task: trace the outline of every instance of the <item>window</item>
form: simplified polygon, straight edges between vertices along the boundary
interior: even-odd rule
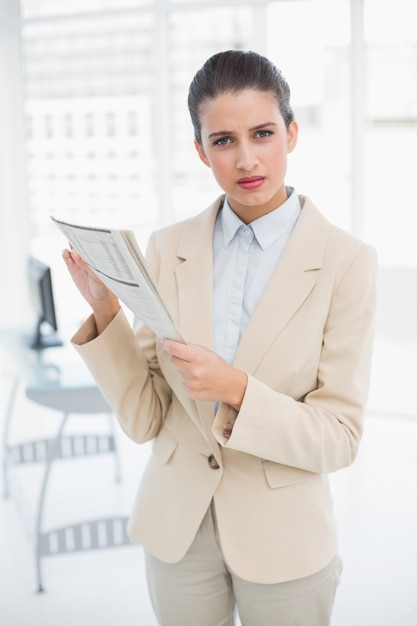
[[[375,0],[366,0],[365,5],[365,35],[368,52],[367,78],[368,94],[366,115],[367,123],[366,150],[366,168],[364,236],[377,247],[382,266],[417,269],[417,247],[414,242],[417,229],[417,213],[412,185],[415,177],[417,134],[417,34],[415,26],[415,0],[399,0],[395,2],[379,2]]]
[[[30,23],[22,28],[22,44],[25,79],[25,111],[30,134],[27,138],[29,162],[30,204],[35,236],[42,237],[55,231],[48,215],[64,213],[68,218],[83,222],[97,219],[103,224],[120,220],[125,224],[138,221],[155,228],[157,218],[155,153],[152,138],[152,121],[153,94],[151,77],[154,73],[154,59],[152,51],[153,16],[147,12],[133,15],[100,15],[95,19],[74,19]]]
[[[296,186],[298,192],[308,195],[327,216],[332,221],[347,230],[351,229],[351,191],[350,82],[349,47],[350,43],[350,25],[349,2],[344,0],[300,0],[296,2],[288,1],[270,3],[266,14],[267,32],[267,55],[284,73],[291,87],[293,105],[300,128],[298,145],[289,158],[288,183]]]

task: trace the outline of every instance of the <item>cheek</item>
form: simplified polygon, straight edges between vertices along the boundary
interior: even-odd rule
[[[216,155],[215,158],[210,159],[210,166],[213,172],[216,177],[220,177],[225,174],[230,170],[230,160],[224,155]]]
[[[271,161],[272,161],[279,164],[280,163],[285,164],[287,161],[287,148],[286,144],[282,144],[274,147],[269,156],[270,156]]]

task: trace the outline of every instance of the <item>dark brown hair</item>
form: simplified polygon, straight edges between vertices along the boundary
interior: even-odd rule
[[[276,96],[278,105],[287,128],[293,120],[294,116],[290,101],[290,88],[282,73],[269,59],[252,51],[230,50],[218,53],[209,58],[195,75],[189,87],[188,106],[197,142],[201,144],[201,128],[199,116],[200,106],[203,102],[213,99],[226,92],[238,93],[246,89],[254,89],[265,92],[271,92]]]

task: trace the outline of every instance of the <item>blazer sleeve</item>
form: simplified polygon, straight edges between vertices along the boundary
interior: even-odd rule
[[[157,436],[165,419],[171,400],[171,390],[160,370],[156,354],[156,337],[150,330],[136,321],[134,332],[122,309],[101,335],[97,336],[93,315],[89,318],[74,336],[72,342],[91,372],[104,396],[114,411],[122,428],[129,437],[140,444]]]
[[[324,332],[315,388],[306,391],[303,397],[295,398],[276,391],[254,376],[249,376],[246,392],[229,440],[223,436],[224,428],[234,410],[229,405],[221,405],[214,421],[213,430],[215,436],[221,445],[275,462],[317,473],[332,472],[351,464],[356,456],[363,428],[363,418],[369,387],[376,301],[376,284],[377,262],[375,249],[365,245],[360,248],[347,269],[334,287]]]

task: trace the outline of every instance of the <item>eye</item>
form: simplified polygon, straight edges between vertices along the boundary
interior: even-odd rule
[[[264,129],[262,130],[257,131],[256,136],[256,137],[263,138],[268,137],[273,135],[273,131],[272,131]]]
[[[226,145],[231,142],[231,139],[228,137],[221,137],[221,138],[214,141],[213,145],[217,145],[221,146],[222,145]]]

